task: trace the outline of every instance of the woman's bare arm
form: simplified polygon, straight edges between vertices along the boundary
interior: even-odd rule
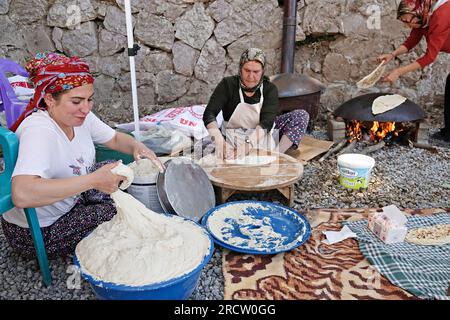
[[[20,175],[12,177],[12,199],[15,206],[19,208],[39,207],[52,204],[58,201],[74,196],[90,189],[96,189],[107,193],[111,193],[117,190],[120,182],[124,177],[112,173],[111,169],[115,167],[118,162],[105,165],[91,174],[67,178],[53,179],[47,179],[32,175]]]

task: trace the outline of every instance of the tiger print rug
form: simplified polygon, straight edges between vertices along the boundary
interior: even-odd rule
[[[224,279],[224,300],[286,300],[309,299],[388,299],[392,300],[405,299],[416,299],[413,295],[400,288],[393,285],[376,270],[360,252],[357,241],[351,238],[332,245],[327,245],[321,242],[325,237],[321,232],[328,230],[341,230],[343,220],[354,221],[367,217],[370,212],[381,211],[381,209],[313,209],[305,213],[312,227],[312,233],[310,239],[300,247],[289,252],[272,255],[248,255],[230,251],[225,249],[222,256]],[[407,214],[413,214],[427,215],[450,210],[434,209],[402,210]]]

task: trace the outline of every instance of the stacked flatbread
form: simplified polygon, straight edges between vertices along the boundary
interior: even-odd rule
[[[357,83],[357,87],[361,89],[366,89],[372,87],[380,79],[383,74],[385,70],[386,66],[383,61],[374,71],[362,79],[358,82]]]
[[[380,96],[375,99],[372,104],[372,112],[374,115],[386,112],[395,108],[400,105],[406,101],[406,98],[402,96],[397,94],[392,94],[394,95],[386,95]]]
[[[407,234],[405,238],[406,242],[412,243],[420,245],[442,245],[450,243],[450,224],[442,224],[429,227],[423,227],[410,230]]]

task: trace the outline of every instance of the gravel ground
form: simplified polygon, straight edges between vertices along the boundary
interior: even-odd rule
[[[336,158],[332,157],[324,162],[311,161],[305,166],[303,177],[296,185],[295,209],[301,212],[313,208],[348,208],[379,207],[394,204],[401,208],[417,208],[450,207],[450,190],[447,186],[450,182],[450,144],[431,139],[430,143],[437,147],[437,154],[426,150],[396,145],[386,147],[372,154],[376,162],[368,190],[361,192],[346,189],[339,185]],[[37,262],[26,260],[10,250],[0,228],[0,299],[96,299],[87,282],[79,279],[74,272],[71,261],[72,257],[60,258],[49,262],[53,278],[53,284],[48,288],[42,287]],[[223,299],[223,283],[221,251],[217,247],[213,257],[202,273],[199,285],[190,298],[199,300]],[[271,201],[278,203],[284,201],[276,191],[259,194],[234,195],[229,200],[252,199]],[[323,121],[311,135],[317,138],[327,139]],[[429,133],[436,132],[441,120],[438,116]],[[442,109],[436,112],[442,113]]]

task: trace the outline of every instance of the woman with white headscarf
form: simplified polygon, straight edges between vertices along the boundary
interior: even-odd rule
[[[261,141],[269,136],[273,136],[273,131],[278,130],[280,139],[278,147],[278,151],[282,153],[291,148],[297,148],[307,128],[309,120],[309,114],[304,110],[296,110],[279,116],[278,99],[278,92],[276,87],[264,74],[266,61],[263,51],[257,48],[249,48],[243,52],[240,59],[238,75],[226,77],[217,85],[209,101],[203,116],[203,120],[211,137],[215,144],[216,154],[219,158],[233,159],[245,156],[254,148],[261,146]],[[221,110],[223,113],[224,121],[220,129],[215,119]]]

